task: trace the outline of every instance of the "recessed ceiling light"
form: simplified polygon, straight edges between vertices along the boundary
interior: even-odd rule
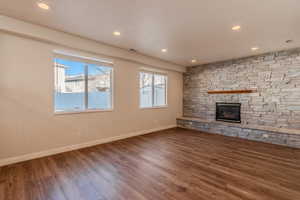
[[[192,63],[196,63],[198,61],[196,59],[192,59],[191,61]]]
[[[254,51],[255,51],[259,49],[259,47],[252,47],[251,50]]]
[[[114,30],[113,35],[118,36],[122,35],[121,34],[119,31],[115,31]]]
[[[237,26],[233,26],[232,29],[233,31],[237,31],[241,29],[241,26],[239,25],[235,25]]]
[[[167,49],[162,49],[161,51],[165,53],[166,51],[167,53]]]
[[[50,6],[46,3],[41,1],[36,4],[42,9],[47,10],[51,9],[50,8]]]

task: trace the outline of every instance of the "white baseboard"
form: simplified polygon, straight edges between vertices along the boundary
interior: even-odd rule
[[[20,156],[12,157],[0,160],[0,167],[7,165],[25,161],[43,157],[57,154],[74,150],[80,149],[110,142],[128,138],[141,135],[163,130],[177,127],[177,125],[170,125],[168,126],[145,130],[131,133],[112,137],[106,138],[101,139],[84,143],[66,146],[39,152],[22,155]]]

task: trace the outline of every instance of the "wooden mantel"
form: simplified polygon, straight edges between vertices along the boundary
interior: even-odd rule
[[[209,91],[206,93],[211,94],[232,94],[247,93],[253,93],[258,91],[254,90],[224,90],[222,91]]]

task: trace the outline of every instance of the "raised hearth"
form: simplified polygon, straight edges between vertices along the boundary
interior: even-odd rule
[[[257,126],[241,124],[224,122],[218,121],[212,121],[199,118],[181,117],[177,119],[177,126],[184,128],[197,130],[209,133],[219,134],[227,136],[237,137],[252,140],[281,145],[292,147],[300,148],[300,131],[295,129],[278,128],[274,127],[264,126]]]

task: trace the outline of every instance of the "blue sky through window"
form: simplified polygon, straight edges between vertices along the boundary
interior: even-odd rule
[[[64,65],[68,67],[66,71],[65,72],[68,76],[84,74],[84,66],[87,64],[85,63],[74,61],[66,60],[58,58],[56,58],[55,61],[56,63]],[[110,68],[108,67],[99,66],[94,64],[88,64],[89,68],[89,75],[98,74],[104,73],[110,71]]]

